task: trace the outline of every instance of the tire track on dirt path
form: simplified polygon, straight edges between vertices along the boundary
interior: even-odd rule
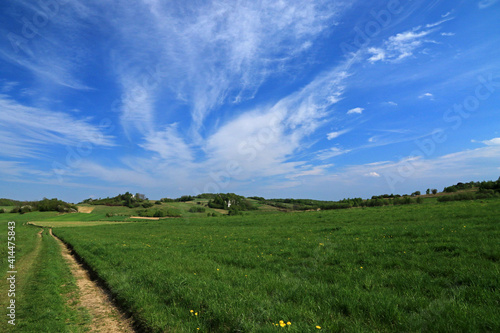
[[[92,281],[88,272],[76,259],[71,253],[71,250],[56,236],[52,234],[52,229],[49,229],[49,233],[60,245],[62,255],[68,263],[71,272],[75,278],[80,295],[79,299],[82,306],[87,309],[92,318],[90,332],[123,333],[121,332],[131,333],[135,332],[132,326],[131,320],[126,318],[113,304],[108,293],[102,289],[93,281]]]

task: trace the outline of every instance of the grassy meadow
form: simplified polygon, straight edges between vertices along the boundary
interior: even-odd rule
[[[243,216],[202,218],[193,213],[191,217],[148,222],[60,228],[55,228],[54,233],[72,246],[76,251],[109,287],[121,306],[129,312],[144,331],[153,332],[358,332],[373,331],[500,332],[499,301],[499,233],[500,199],[440,203],[426,201],[421,205],[393,206],[326,211],[289,213],[257,212]]]
[[[43,229],[29,225],[24,222],[16,222],[16,257],[15,268],[17,272],[16,277],[16,326],[7,323],[7,294],[8,286],[6,278],[0,281],[0,287],[5,297],[0,298],[1,311],[3,319],[0,323],[0,332],[87,332],[86,326],[90,320],[85,310],[78,305],[78,296],[75,281],[66,263],[61,255],[59,244],[48,234],[48,229],[44,230],[39,237],[38,233]],[[2,241],[0,266],[3,272],[8,271],[7,252],[7,244]],[[46,213],[30,213],[38,218],[51,216]],[[7,234],[7,223],[0,222],[2,228]]]

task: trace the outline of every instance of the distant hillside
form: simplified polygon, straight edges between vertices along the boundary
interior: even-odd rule
[[[16,200],[8,199],[4,198],[0,198],[0,206],[14,206],[21,205],[21,202]]]
[[[15,207],[8,212],[13,213],[20,213],[22,214],[35,211],[41,211],[39,212],[50,211],[55,211],[63,213],[73,212],[77,212],[77,207],[70,203],[65,202],[56,198],[50,199],[45,198],[39,201],[19,201],[7,199],[0,199],[0,206],[13,206]],[[0,213],[6,213],[5,209],[1,209]]]
[[[144,194],[137,193],[134,195],[128,192],[124,194],[120,194],[112,198],[108,197],[103,199],[94,199],[90,198],[82,201],[80,204],[100,205],[113,206],[123,206],[131,208],[135,208],[141,206],[141,205],[147,208],[146,206],[150,207],[147,199]]]

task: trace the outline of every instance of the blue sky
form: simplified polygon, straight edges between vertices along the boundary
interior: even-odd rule
[[[112,196],[126,191],[144,193],[151,199],[209,192],[233,192],[248,196],[311,198],[331,200],[388,193],[408,193],[446,186],[461,181],[498,179],[500,168],[500,0],[463,1],[416,1],[404,0],[376,1],[167,1],[151,0],[133,1],[19,0],[0,3],[0,189],[0,197],[31,200],[52,197],[78,202],[86,198]]]

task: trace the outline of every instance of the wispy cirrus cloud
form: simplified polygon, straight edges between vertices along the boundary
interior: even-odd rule
[[[105,134],[103,130],[97,126],[91,124],[90,119],[86,118],[80,119],[72,115],[62,112],[52,111],[24,105],[19,103],[5,95],[0,95],[0,108],[2,111],[0,114],[0,142],[2,145],[1,155],[15,157],[33,157],[43,150],[45,145],[74,145],[78,143],[87,143],[98,146],[105,146],[109,147],[114,145],[112,136]]]
[[[397,62],[413,55],[415,51],[427,43],[435,43],[434,40],[427,38],[430,34],[434,32],[435,30],[431,28],[427,30],[421,30],[421,27],[417,27],[412,29],[395,35],[390,37],[384,42],[382,46],[376,47],[372,47],[367,50],[371,55],[368,59],[369,62],[374,63],[378,61],[393,62]],[[438,24],[440,24],[448,20],[444,20]],[[434,23],[435,25],[430,24],[434,26],[439,23]]]
[[[368,48],[367,52],[371,55],[368,59],[369,62],[374,63],[379,61],[390,62],[398,62],[406,58],[413,56],[416,51],[425,45],[431,43],[438,43],[429,37],[432,34],[438,30],[440,25],[454,19],[454,17],[450,17],[451,13],[446,13],[441,20],[427,24],[422,29],[422,26],[417,26],[410,30],[405,31],[389,37],[383,42],[381,46]],[[450,36],[449,34],[443,33],[442,36]]]
[[[339,156],[350,152],[352,150],[347,149],[343,149],[338,147],[333,147],[331,148],[322,150],[316,153],[318,159],[323,160],[327,160],[337,156]]]
[[[334,132],[327,133],[327,140],[332,140],[338,137],[351,131],[351,129],[347,129],[343,130]]]
[[[135,4],[132,9],[122,9],[115,18],[117,28],[123,38],[120,42],[123,51],[116,55],[117,62],[132,64],[139,68],[152,60],[165,65],[166,76],[161,85],[161,89],[168,89],[177,101],[189,106],[192,118],[192,133],[198,132],[207,116],[213,110],[224,103],[240,103],[253,97],[261,85],[268,77],[282,73],[289,63],[309,49],[316,38],[322,34],[325,29],[332,26],[345,4],[341,2],[319,1],[310,2],[292,1],[286,3],[271,1],[240,1],[237,5],[230,1],[222,1],[192,4],[186,1],[181,8],[172,3],[155,1],[145,1],[141,4]],[[155,54],[154,58],[143,59],[137,51],[139,47],[149,54]],[[130,91],[129,84],[125,84],[124,89]],[[146,28],[148,33],[142,33]],[[134,29],[140,25],[141,29]],[[124,110],[129,115],[130,111]]]
[[[188,166],[185,164],[192,162],[194,159],[190,146],[188,146],[177,129],[177,124],[172,124],[162,131],[153,132],[145,137],[146,142],[139,145],[145,149],[156,153],[164,160],[183,164],[181,165]]]
[[[0,42],[0,58],[28,72],[45,84],[54,84],[77,90],[87,90],[92,89],[79,78],[82,69],[81,64],[88,54],[88,49],[80,37],[80,33],[92,26],[82,22],[82,18],[89,19],[88,12],[85,5],[78,1],[71,0],[62,2],[55,1],[51,3],[22,1],[16,1],[18,21],[16,25],[6,26],[0,25],[0,31],[3,37]],[[59,33],[64,30],[64,34]]]
[[[497,0],[482,0],[478,2],[478,6],[480,9],[484,9],[489,7],[493,5],[499,1]]]
[[[243,168],[241,175],[245,174],[245,178],[258,177],[265,177],[273,175],[289,175],[304,171],[296,168],[305,164],[300,161],[289,161],[291,157],[304,146],[308,136],[315,132],[324,122],[325,118],[332,112],[332,107],[336,104],[344,89],[344,82],[349,76],[348,71],[351,65],[351,61],[346,61],[338,66],[317,76],[312,82],[302,89],[282,99],[270,108],[261,108],[245,113],[221,127],[217,132],[208,138],[205,150],[209,156],[208,165],[212,165],[214,169],[222,169],[229,160],[235,162]]]

